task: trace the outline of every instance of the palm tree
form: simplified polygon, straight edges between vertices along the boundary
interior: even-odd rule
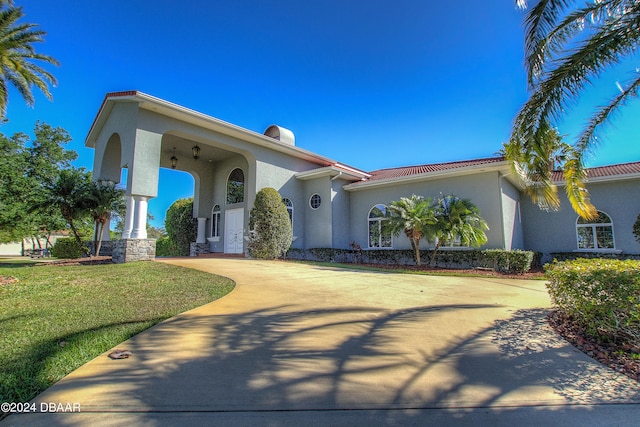
[[[386,232],[389,232],[397,236],[402,232],[406,235],[410,242],[412,247],[417,265],[421,264],[419,247],[419,243],[422,238],[430,239],[433,234],[433,227],[436,223],[436,219],[430,198],[425,199],[421,196],[416,196],[415,194],[410,197],[401,199],[390,203],[387,210],[388,216],[388,220],[383,223]]]
[[[562,168],[573,151],[573,147],[564,141],[556,129],[547,128],[541,134],[541,139],[538,144],[521,145],[514,141],[504,144],[500,154],[511,160],[514,172],[522,178],[526,185],[525,192],[539,207],[545,210],[557,210],[559,206],[559,199],[557,193],[557,188],[553,180],[552,174],[556,167]]]
[[[481,217],[479,208],[473,204],[470,200],[460,198],[454,195],[448,195],[441,198],[435,202],[433,208],[437,222],[435,228],[436,243],[429,262],[433,265],[437,251],[443,244],[450,245],[459,240],[460,246],[471,246],[476,247],[487,243],[487,239],[485,231],[489,229],[485,220]]]
[[[531,147],[523,151],[534,157],[539,150],[536,146],[544,143],[544,134],[561,118],[571,101],[579,96],[583,90],[605,71],[636,53],[640,38],[640,3],[636,0],[601,0],[597,1],[539,0],[528,13],[525,22],[525,65],[531,94],[529,99],[516,116],[510,142],[517,147]],[[574,210],[584,218],[593,218],[597,213],[589,199],[589,194],[585,186],[586,176],[584,169],[583,158],[594,146],[597,140],[597,132],[610,116],[630,99],[637,97],[640,84],[640,73],[634,71],[630,80],[603,106],[597,109],[578,138],[567,158],[563,169],[567,196]],[[550,206],[558,205],[557,197],[549,193]],[[526,0],[517,0],[518,7],[526,7]]]
[[[109,221],[114,213],[117,214],[125,209],[125,203],[124,190],[117,188],[113,182],[107,181],[97,181],[89,185],[87,195],[87,207],[95,223],[94,232],[94,255],[99,255],[102,242],[102,238],[105,224]]]
[[[37,87],[48,99],[53,99],[49,89],[49,83],[55,86],[57,82],[54,76],[32,61],[39,61],[58,66],[58,61],[49,56],[37,53],[32,44],[43,41],[44,31],[34,30],[35,24],[19,24],[15,23],[24,15],[21,7],[14,7],[12,1],[0,1],[0,7],[7,5],[7,8],[0,11],[0,118],[5,116],[8,99],[8,86],[12,85],[18,90],[25,100],[28,106],[32,106],[35,102],[32,91],[33,86]]]

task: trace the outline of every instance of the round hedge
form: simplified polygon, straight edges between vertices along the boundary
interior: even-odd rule
[[[287,210],[278,191],[273,188],[268,187],[262,189],[257,193],[253,208],[250,213],[249,229],[251,230],[250,239],[248,246],[249,255],[254,258],[263,259],[274,259],[283,256],[289,248],[292,242],[292,227]]]

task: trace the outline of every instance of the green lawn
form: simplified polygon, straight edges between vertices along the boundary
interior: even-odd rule
[[[69,373],[117,344],[167,318],[217,299],[229,293],[235,285],[231,280],[199,271],[153,262],[140,263],[70,266],[0,264],[0,356],[0,402],[26,402]]]

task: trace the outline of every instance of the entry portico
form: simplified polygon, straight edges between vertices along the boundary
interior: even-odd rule
[[[198,238],[196,243],[202,251],[242,253],[251,208],[258,190],[265,187],[273,187],[290,200],[303,199],[308,188],[321,193],[329,200],[332,196],[329,183],[331,178],[339,178],[342,185],[363,179],[368,174],[340,164],[335,161],[296,147],[293,133],[278,126],[270,126],[263,135],[137,91],[107,93],[84,144],[95,149],[93,179],[120,182],[123,167],[127,169],[126,195],[127,203],[123,240],[146,240],[147,203],[150,199],[158,196],[159,167],[172,168],[190,173],[194,179],[194,217],[198,219]],[[298,243],[310,247],[334,243],[323,234],[294,228],[294,235],[308,237],[305,243],[302,238]],[[319,223],[331,224],[332,211],[318,209]],[[294,226],[304,227],[304,221],[294,221]],[[296,173],[313,172],[297,179]]]

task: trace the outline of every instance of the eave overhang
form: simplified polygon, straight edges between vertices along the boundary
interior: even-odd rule
[[[324,177],[329,177],[333,179],[341,178],[346,180],[355,181],[361,181],[369,177],[370,175],[362,171],[337,163],[333,165],[301,172],[295,174],[295,177],[300,180],[307,180],[316,179]]]

